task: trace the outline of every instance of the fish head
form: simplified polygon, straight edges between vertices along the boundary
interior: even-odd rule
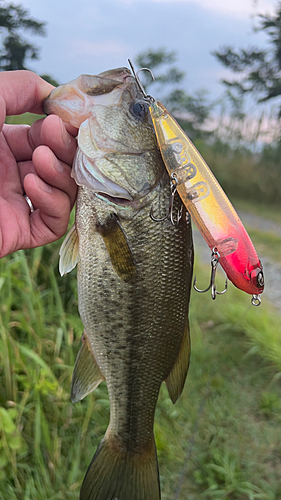
[[[149,104],[145,99],[129,69],[124,67],[104,72],[96,76],[82,75],[75,80],[54,90],[44,104],[46,112],[58,114],[63,120],[79,128],[78,139],[78,150],[73,164],[72,175],[78,185],[86,187],[111,204],[124,205],[134,203],[139,204],[155,189],[163,175],[164,169],[149,111]]]
[[[127,68],[118,68],[111,71],[106,71],[97,75],[90,75],[84,74],[65,84],[61,85],[54,89],[48,97],[44,101],[44,111],[46,115],[55,114],[61,117],[63,121],[72,125],[78,128],[90,115],[92,105],[100,99],[92,99],[105,93],[109,94],[115,88],[126,80],[131,74]]]

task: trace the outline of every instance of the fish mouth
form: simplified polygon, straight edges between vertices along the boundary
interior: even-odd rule
[[[101,172],[97,166],[95,161],[91,161],[91,159],[86,156],[80,148],[78,148],[75,156],[71,173],[71,177],[73,177],[77,185],[85,187],[98,194],[101,196],[110,196],[112,199],[132,201],[133,199],[128,191],[117,184]]]
[[[103,192],[96,192],[95,194],[100,198],[104,199],[110,202],[110,204],[118,205],[126,207],[127,206],[131,206],[132,204],[132,200],[131,200],[124,198],[115,197]]]

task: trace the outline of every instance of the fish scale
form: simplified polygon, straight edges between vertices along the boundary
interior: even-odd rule
[[[141,447],[148,446],[142,436],[148,432],[141,419],[144,416],[137,411],[128,413],[127,406],[150,407],[149,429],[152,435],[152,429],[155,407],[161,382],[166,378],[176,359],[186,321],[188,301],[190,272],[186,267],[186,248],[190,248],[191,240],[190,227],[183,218],[178,228],[174,228],[168,221],[156,225],[149,217],[150,207],[144,207],[132,221],[120,220],[127,237],[137,268],[137,275],[132,283],[126,283],[117,276],[104,249],[104,243],[99,233],[94,233],[94,240],[89,237],[89,220],[92,228],[111,213],[112,209],[101,201],[95,201],[95,212],[91,203],[84,200],[94,196],[86,189],[79,191],[77,226],[84,229],[78,231],[79,241],[82,248],[78,265],[78,274],[79,312],[90,341],[95,358],[107,382],[111,411],[110,430],[122,440],[138,444],[134,450],[139,452]],[[166,210],[169,188],[168,179],[166,179],[166,190],[161,192],[159,196],[163,211]],[[136,427],[130,428],[129,436],[127,431],[136,415],[138,420]],[[124,375],[127,379],[127,394],[124,393]],[[145,234],[145,242],[138,237],[140,233]],[[92,288],[93,280],[97,282],[98,287]],[[82,204],[84,211],[78,209]]]
[[[129,70],[124,67],[95,76],[82,75],[75,80],[54,90],[45,103],[46,114],[55,113],[79,128],[77,152],[71,173],[79,186],[75,224],[63,242],[60,253],[60,271],[63,276],[78,264],[77,277],[79,311],[84,327],[81,347],[75,364],[72,381],[71,396],[73,403],[81,400],[97,387],[102,380],[106,380],[110,403],[110,423],[85,476],[80,493],[80,500],[160,500],[160,488],[156,449],[153,431],[155,409],[161,384],[165,380],[171,400],[175,402],[182,392],[189,364],[190,349],[188,313],[193,264],[193,250],[191,226],[184,207],[178,227],[173,226],[168,219],[156,224],[150,216],[151,208],[162,217],[167,211],[171,194],[170,181],[160,154],[146,103],[142,103],[138,88]],[[174,200],[174,210],[179,210],[182,202],[176,193]]]

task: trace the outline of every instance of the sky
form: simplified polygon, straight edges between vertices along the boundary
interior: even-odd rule
[[[253,29],[257,24],[257,13],[273,13],[278,0],[87,0],[50,0],[46,2],[35,0],[19,0],[19,3],[29,10],[30,15],[40,21],[46,21],[47,37],[28,36],[29,40],[40,47],[40,61],[28,61],[28,66],[39,74],[49,74],[62,84],[84,73],[95,74],[108,69],[124,66],[128,66],[127,59],[134,61],[137,54],[150,48],[155,49],[162,47],[177,53],[177,67],[186,73],[184,84],[185,90],[190,93],[203,88],[208,91],[211,99],[216,99],[224,92],[219,80],[230,74],[211,53],[225,45],[230,45],[236,48],[243,48],[255,45],[265,47],[266,37],[261,33],[254,33]]]

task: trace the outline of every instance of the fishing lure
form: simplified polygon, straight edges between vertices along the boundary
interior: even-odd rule
[[[137,75],[134,73],[136,80],[149,104],[149,109],[163,161],[170,176],[171,182],[178,192],[184,204],[212,252],[211,263],[212,267],[211,282],[207,290],[199,290],[195,287],[197,291],[205,292],[212,287],[212,298],[226,291],[218,292],[214,283],[217,266],[219,262],[230,280],[236,287],[252,295],[252,305],[259,305],[261,301],[260,296],[264,288],[264,279],[262,265],[252,242],[238,215],[220,185],[204,160],[193,144],[177,122],[167,110],[160,101],[156,101],[153,97],[146,94]]]

